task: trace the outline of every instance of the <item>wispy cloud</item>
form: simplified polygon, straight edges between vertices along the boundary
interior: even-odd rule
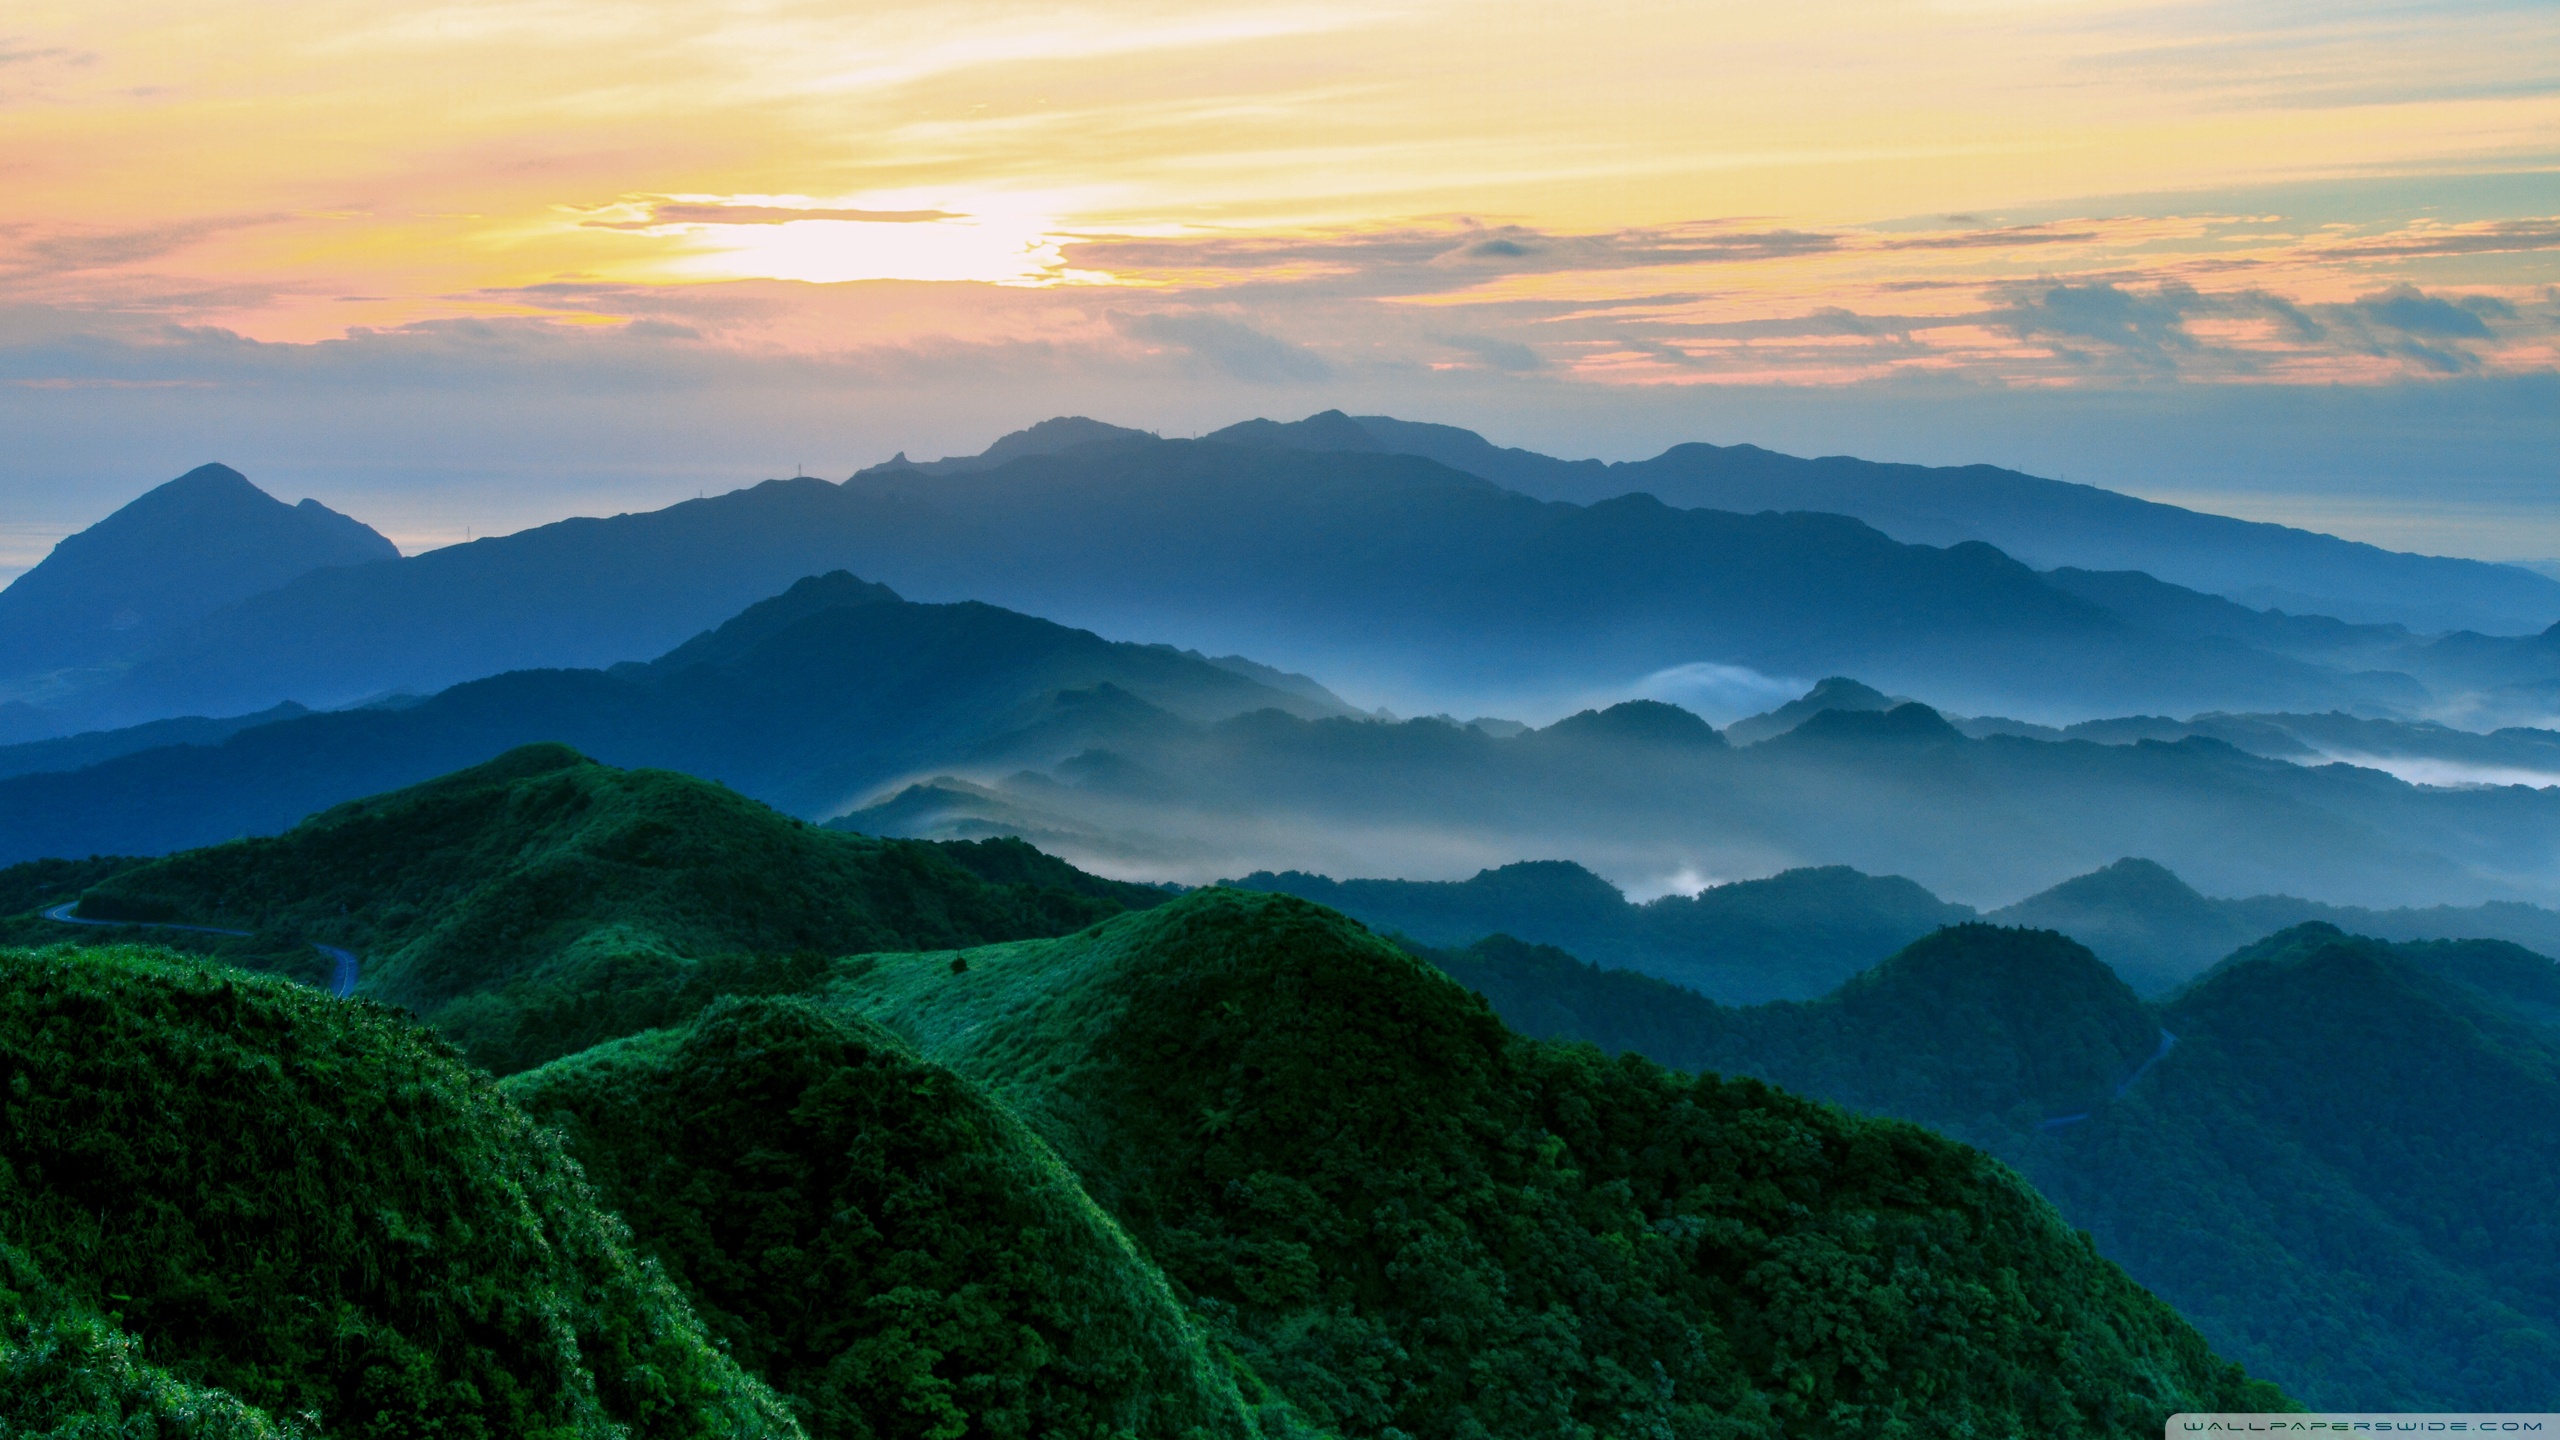
[[[1312,351],[1260,331],[1241,321],[1210,313],[1186,312],[1127,313],[1115,311],[1108,318],[1119,332],[1141,342],[1174,347],[1238,379],[1260,383],[1302,382],[1325,379],[1334,373],[1334,367]]]

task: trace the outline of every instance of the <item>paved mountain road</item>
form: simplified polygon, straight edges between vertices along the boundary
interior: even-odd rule
[[[80,902],[74,899],[41,912],[45,919],[72,925],[106,927],[151,928],[236,937],[248,937],[252,932],[224,928],[176,923],[109,920],[81,917],[71,913]],[[331,960],[334,965],[330,990],[335,997],[344,998],[352,994],[360,977],[360,961],[353,952],[337,947],[314,944],[313,949]]]

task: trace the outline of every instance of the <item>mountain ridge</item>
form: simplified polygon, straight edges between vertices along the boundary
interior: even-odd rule
[[[176,714],[251,711],[286,700],[325,708],[396,690],[424,691],[510,669],[599,666],[663,651],[802,576],[845,568],[930,601],[974,598],[1116,633],[1152,633],[1210,654],[1241,652],[1397,697],[1408,689],[1486,711],[1505,697],[1627,684],[1665,668],[1707,661],[1783,673],[1852,671],[1904,691],[1934,677],[1938,694],[1972,708],[2299,708],[2355,702],[2410,708],[2485,664],[2530,685],[2560,680],[2560,659],[2480,636],[2463,664],[2400,636],[2360,634],[2340,653],[2292,653],[2223,634],[2177,630],[2192,608],[2154,606],[2131,619],[2069,591],[1978,539],[1912,546],[1843,514],[1682,508],[1628,492],[1581,504],[1537,500],[1429,458],[1386,451],[1307,451],[1071,426],[1042,440],[1000,444],[966,466],[876,465],[843,482],[781,480],[640,514],[574,519],[370,567],[308,574],[206,616],[123,671],[53,700],[60,724],[102,728]],[[2433,664],[2424,684],[2401,670]]]
[[[2536,633],[2560,618],[2560,583],[2518,566],[2394,551],[2317,532],[2185,509],[2116,491],[1984,465],[1932,467],[1836,456],[1800,458],[1751,445],[1677,444],[1650,459],[1624,462],[1572,461],[1492,445],[1473,432],[1453,427],[1328,411],[1298,422],[1252,421],[1215,433],[1247,444],[1418,453],[1538,497],[1585,502],[1642,489],[1670,503],[1730,510],[1813,509],[1854,516],[1905,542],[1939,544],[1984,540],[2034,566],[2136,571],[2250,605],[2441,630],[2505,627],[2510,633]],[[2415,604],[2380,598],[2430,588],[2454,590],[2460,598]]]

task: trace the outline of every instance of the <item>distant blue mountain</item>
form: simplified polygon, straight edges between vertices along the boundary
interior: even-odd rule
[[[281,830],[325,807],[485,761],[523,744],[558,740],[614,764],[683,770],[808,817],[833,813],[919,767],[972,762],[1052,765],[1105,737],[1122,744],[1156,726],[1181,726],[1263,709],[1311,717],[1345,714],[1347,707],[1305,678],[1157,646],[1122,643],[983,604],[911,605],[886,588],[837,573],[807,578],[646,664],[517,671],[481,679],[402,706],[276,717],[274,723],[168,722],[0,753],[80,767],[0,777],[0,864],[43,856],[157,853]]]
[[[1239,652],[1381,694],[1477,705],[1629,687],[1653,672],[1705,660],[1789,676],[1848,672],[1972,711],[2286,709],[2423,704],[2426,688],[2361,650],[2341,664],[2131,619],[2055,584],[1987,544],[1908,545],[1843,515],[1678,509],[1638,494],[1582,505],[1536,500],[1426,458],[1158,439],[1086,424],[1010,442],[1015,457],[988,468],[875,467],[840,485],[800,478],[642,514],[574,520],[379,565],[318,571],[216,613],[63,707],[91,728],[256,709],[286,700],[325,707],[397,690],[421,693],[510,668],[599,665],[659,652],[804,575],[845,568],[926,600],[981,600],[1110,634],[1147,635],[1213,653]]]
[[[48,694],[47,672],[112,664],[147,653],[170,635],[239,600],[274,589],[315,569],[398,559],[397,547],[372,529],[311,499],[291,506],[270,497],[230,467],[210,463],[151,490],[96,524],[61,541],[45,559],[0,592],[0,697]]]
[[[1249,421],[1211,434],[1211,440],[1297,449],[1421,455],[1535,497],[1587,503],[1632,492],[1650,493],[1670,505],[1739,511],[1806,510],[1855,516],[1900,541],[1936,545],[1983,541],[2034,567],[2143,572],[2162,581],[2268,609],[2434,631],[2469,629],[2504,635],[2537,632],[2560,622],[2560,581],[2517,566],[2402,553],[2301,529],[2193,511],[2091,486],[2042,478],[1987,465],[1940,467],[1882,463],[1842,456],[1804,459],[1749,445],[1684,444],[1635,462],[1572,461],[1492,444],[1471,430],[1328,410],[1298,422]]]

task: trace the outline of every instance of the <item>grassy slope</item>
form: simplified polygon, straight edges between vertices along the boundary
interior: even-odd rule
[[[302,987],[154,951],[0,951],[0,1241],[7,1246],[8,1325],[0,1410],[18,1427],[117,1435],[75,1421],[192,1408],[205,1414],[159,1433],[254,1435],[275,1415],[333,1434],[391,1437],[751,1436],[795,1433],[783,1407],[708,1341],[681,1296],[633,1253],[555,1145],[439,1045],[379,1008],[330,1001]]]
[[[1899,1123],[1862,1120],[1746,1082],[1694,1078],[1511,1035],[1482,1003],[1346,919],[1289,897],[1213,890],[1061,940],[875,959],[831,992],[993,1091],[1036,1126],[1219,1334],[1314,1421],[1349,1434],[1463,1437],[1571,1431],[1676,1435],[1946,1433],[2135,1434],[2177,1409],[2277,1408],[2281,1399],[2211,1356],[2195,1332],[2101,1258],[2014,1175],[1982,1155]]]
[[[508,1080],[505,1092],[544,1123],[559,1126],[606,1202],[630,1221],[643,1250],[662,1261],[738,1359],[794,1399],[813,1437],[1247,1437],[1287,1419],[1248,1374],[1241,1376],[1266,1404],[1254,1405],[1155,1272],[1044,1144],[974,1087],[870,1023],[793,1000],[725,1001],[686,1026],[603,1046]]]
[[[253,929],[251,941],[206,944],[217,954],[317,981],[326,975],[313,942],[347,947],[364,957],[364,993],[408,1006],[463,1045],[473,1060],[502,1073],[688,1015],[716,994],[798,989],[823,956],[1065,933],[1162,893],[1088,877],[1017,844],[952,847],[833,834],[792,819],[722,787],[668,772],[616,770],[541,744],[409,789],[336,807],[281,835],[190,851],[116,874],[89,891],[82,914]]]

